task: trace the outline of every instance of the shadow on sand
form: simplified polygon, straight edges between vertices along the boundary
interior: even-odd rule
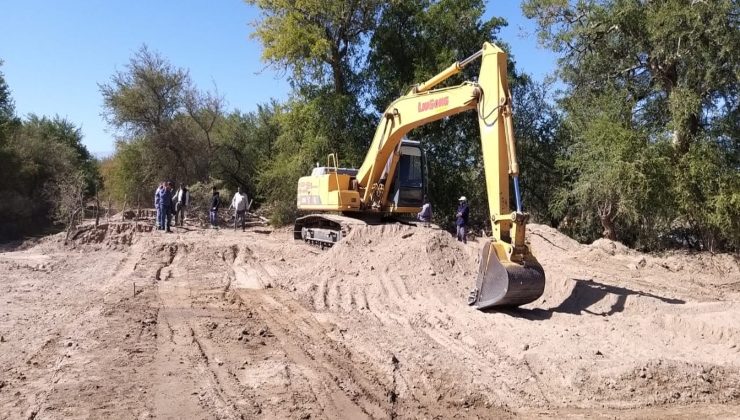
[[[684,300],[668,298],[645,292],[631,289],[603,284],[589,279],[573,279],[576,283],[570,295],[556,307],[548,309],[536,309],[515,308],[498,311],[516,317],[532,320],[543,320],[551,318],[554,313],[562,313],[578,315],[587,314],[602,316],[609,316],[623,311],[628,296],[641,296],[659,300],[668,304],[685,304]],[[609,310],[604,312],[595,312],[588,309],[609,295],[616,295],[616,300]]]

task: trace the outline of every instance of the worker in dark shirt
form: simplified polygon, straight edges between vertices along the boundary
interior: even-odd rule
[[[214,186],[212,189],[212,196],[210,208],[210,220],[211,224],[214,229],[218,229],[218,211],[220,207],[221,203],[219,192]]]
[[[456,215],[457,240],[466,243],[466,228],[468,224],[469,213],[469,209],[466,198],[465,196],[461,196],[459,200],[459,204]]]
[[[172,200],[174,191],[174,183],[170,181],[166,185],[164,189],[160,195],[160,218],[161,228],[163,227],[167,233],[172,233],[171,228],[170,230],[173,210],[172,204]]]

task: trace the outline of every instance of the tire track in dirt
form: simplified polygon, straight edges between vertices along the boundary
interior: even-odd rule
[[[102,340],[96,333],[105,328],[105,321],[109,313],[109,305],[120,303],[122,290],[131,290],[126,287],[126,276],[133,270],[142,252],[141,247],[129,247],[125,255],[110,253],[121,259],[112,261],[116,267],[107,275],[104,269],[89,273],[80,279],[77,283],[64,285],[64,291],[57,292],[56,296],[63,296],[71,291],[87,290],[83,295],[73,295],[72,300],[80,304],[65,305],[62,309],[55,309],[56,314],[52,322],[47,323],[46,333],[51,335],[38,349],[29,355],[25,364],[33,369],[27,375],[34,378],[27,382],[26,395],[30,404],[28,418],[46,417],[59,410],[67,410],[68,403],[62,396],[68,389],[76,389],[80,392],[87,392],[93,386],[85,375],[94,375],[107,367],[103,365],[90,362],[91,354],[95,354]],[[90,413],[94,411],[93,402],[86,400],[80,400],[76,409]],[[104,319],[103,325],[89,324],[90,319]],[[83,271],[91,268],[81,267]]]
[[[321,415],[326,416],[333,412],[342,412],[342,407],[326,399],[336,385],[358,406],[362,407],[373,418],[435,417],[443,413],[465,412],[470,415],[495,412],[502,418],[508,417],[510,413],[503,403],[495,407],[480,393],[454,389],[459,380],[465,381],[468,376],[450,381],[456,376],[455,367],[439,372],[437,364],[427,363],[425,352],[418,354],[408,352],[407,343],[412,342],[420,348],[433,348],[441,346],[426,335],[417,333],[408,318],[403,303],[417,302],[418,290],[413,296],[404,278],[391,279],[394,274],[374,273],[379,281],[370,287],[358,287],[351,270],[343,276],[337,276],[330,268],[306,290],[305,301],[309,309],[303,306],[290,291],[291,287],[266,290],[234,290],[246,306],[272,318],[269,325],[291,358],[305,364],[307,356],[310,362],[308,366],[316,392],[320,395],[322,407],[328,407]],[[348,308],[346,301],[356,289],[368,310]],[[434,359],[452,361],[460,356],[451,351],[443,355],[435,350]],[[316,372],[334,372],[316,378]],[[379,414],[372,414],[368,407],[375,407]],[[420,372],[418,365],[429,366]]]
[[[232,245],[223,252],[198,252],[188,256],[179,252],[171,261],[171,275],[157,284],[161,309],[160,323],[164,332],[175,331],[174,340],[160,338],[156,365],[158,382],[156,388],[155,412],[161,415],[200,417],[235,418],[244,415],[248,417],[281,418],[309,414],[320,408],[320,400],[326,389],[316,389],[302,358],[297,362],[272,333],[282,329],[273,322],[274,313],[257,310],[259,303],[246,305],[234,292],[235,288],[246,285],[259,294],[264,291],[255,287],[270,284],[269,279],[263,281],[266,270],[260,267],[248,247]],[[201,273],[190,270],[208,265],[217,272],[225,268],[226,274],[218,277],[216,282],[204,279]],[[273,368],[276,375],[262,379],[244,375],[259,366],[258,375]],[[167,379],[169,375],[180,379],[174,389]],[[272,383],[285,381],[276,393],[271,390]],[[258,380],[255,386],[249,383]]]
[[[302,367],[302,373],[308,380],[322,410],[322,415],[332,418],[377,418],[387,416],[389,408],[385,398],[388,393],[386,381],[371,373],[358,371],[355,367],[363,365],[349,349],[326,335],[326,327],[296,301],[279,289],[250,290],[242,288],[233,290],[244,306],[256,311],[266,321],[271,332],[276,336],[287,356],[297,365]],[[342,296],[338,293],[339,285],[322,282],[314,295],[314,301],[319,300],[324,309],[341,308]],[[270,276],[256,259],[245,261],[253,267],[252,271],[259,273],[263,276]],[[273,284],[272,279],[263,277],[257,280],[262,284]]]
[[[220,418],[240,418],[221,387],[218,378],[211,368],[211,361],[192,323],[200,315],[208,315],[208,311],[198,311],[193,308],[191,279],[179,269],[187,253],[188,248],[175,244],[167,246],[170,251],[168,260],[157,271],[157,293],[159,301],[159,314],[158,321],[159,329],[153,389],[155,393],[154,412],[157,418],[206,418],[215,414]],[[171,381],[171,377],[177,377],[177,382]]]
[[[0,345],[0,418],[149,418],[426,418],[477,417],[481,418],[536,417],[695,417],[722,414],[733,419],[739,397],[737,298],[728,301],[734,279],[716,279],[717,284],[704,285],[712,273],[699,273],[686,262],[675,259],[663,270],[649,256],[643,269],[630,269],[626,264],[637,257],[614,258],[579,248],[572,253],[579,258],[542,257],[550,278],[542,301],[516,311],[481,313],[461,304],[470,275],[465,258],[470,250],[438,233],[416,230],[411,242],[400,229],[376,235],[369,229],[364,235],[322,254],[314,254],[281,233],[265,236],[209,231],[138,238],[125,256],[117,250],[96,250],[101,254],[66,252],[38,267],[39,251],[3,257],[8,309],[0,313],[5,342]],[[588,267],[588,256],[598,259]]]
[[[332,418],[378,418],[386,416],[388,410],[385,405],[386,384],[382,380],[367,372],[359,372],[355,367],[363,365],[350,350],[325,335],[325,328],[312,315],[296,302],[279,291],[259,291],[237,290],[237,294],[245,306],[252,308],[268,321],[269,328],[275,335],[289,358],[296,364],[306,368],[303,373],[309,380],[323,410],[323,415]]]

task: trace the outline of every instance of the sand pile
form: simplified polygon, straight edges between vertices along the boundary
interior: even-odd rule
[[[453,396],[471,407],[567,406],[579,400],[591,400],[582,406],[636,407],[657,404],[708,402],[721,403],[737,400],[738,366],[724,363],[723,357],[737,357],[736,346],[740,336],[733,320],[737,313],[737,305],[697,303],[699,293],[677,284],[676,274],[663,267],[660,258],[629,249],[618,242],[601,240],[589,245],[580,244],[548,226],[530,225],[528,238],[547,275],[546,290],[540,299],[520,309],[483,313],[466,306],[466,299],[477,273],[477,252],[482,242],[458,243],[448,232],[400,225],[355,228],[341,244],[318,255],[312,264],[306,264],[289,277],[288,282],[311,310],[342,319],[340,330],[343,338],[356,340],[363,353],[382,361],[391,352],[407,366],[407,376],[428,381],[418,386],[422,393]],[[727,256],[702,255],[700,259],[682,258],[682,273],[711,268],[711,274],[686,274],[693,279],[716,277],[717,272],[735,272]],[[469,385],[463,395],[455,388],[443,389],[451,377]],[[675,353],[665,349],[697,347],[696,352]]]
[[[91,225],[85,225],[80,227],[70,235],[67,243],[75,246],[84,245],[99,248],[122,249],[131,245],[139,234],[153,231],[153,226],[149,224],[119,223],[112,223],[108,224],[101,224],[97,226]],[[60,234],[62,240],[65,234]]]
[[[443,302],[464,302],[477,276],[478,251],[484,239],[464,245],[458,242],[446,231],[397,224],[356,228],[338,246],[320,254],[313,264],[301,267],[295,274],[287,276],[287,285],[304,293],[314,310],[349,310],[366,308],[372,301],[391,306],[405,305],[409,299],[426,298]],[[638,311],[651,310],[665,303],[676,303],[686,301],[664,284],[676,273],[684,274],[698,285],[740,284],[740,267],[736,256],[722,255],[675,253],[669,256],[655,256],[630,249],[618,242],[601,239],[589,245],[581,244],[552,228],[544,225],[530,224],[528,228],[528,239],[535,255],[544,267],[547,279],[545,292],[541,298],[527,307],[548,308],[567,313],[579,313],[586,310],[599,314],[610,314],[627,309]]]
[[[374,302],[385,305],[400,305],[411,299],[423,298],[464,300],[473,282],[477,268],[474,252],[456,241],[446,231],[401,225],[386,225],[356,228],[337,246],[328,251],[313,266],[301,268],[300,272],[290,278],[290,285],[304,293],[314,309],[321,310],[336,309],[346,311],[367,309]]]

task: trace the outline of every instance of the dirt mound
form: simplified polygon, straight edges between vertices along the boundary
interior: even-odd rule
[[[142,233],[151,232],[154,226],[147,224],[121,223],[111,223],[109,224],[101,224],[97,226],[91,225],[82,226],[69,235],[68,243],[77,246],[81,245],[117,249],[121,249],[132,245],[137,235]]]
[[[374,301],[387,305],[406,306],[408,300],[427,297],[433,300],[464,302],[476,278],[478,251],[482,240],[465,245],[458,242],[446,231],[397,224],[356,228],[339,245],[320,255],[310,267],[303,266],[296,275],[284,277],[288,285],[304,293],[313,308],[319,310],[339,309],[345,311],[365,308]],[[632,250],[618,242],[601,239],[589,245],[581,244],[549,226],[532,224],[528,228],[528,237],[535,255],[544,266],[547,279],[545,292],[541,298],[529,306],[541,308],[556,303],[558,310],[575,314],[587,306],[593,313],[608,314],[616,310],[651,311],[665,303],[684,301],[676,292],[663,293],[669,286],[665,284],[665,274],[683,273],[696,285],[740,284],[740,269],[737,256],[681,253],[665,257],[647,254]],[[641,290],[634,290],[635,279],[639,279]]]
[[[552,249],[554,251],[570,252],[577,251],[583,248],[584,246],[556,229],[546,225],[534,224],[529,224],[527,227],[527,237],[534,252],[539,256],[539,251]]]
[[[359,340],[370,335],[362,350],[381,360],[389,351],[409,365],[409,375],[443,383],[452,376],[472,383],[464,395],[450,394],[475,407],[475,395],[483,395],[484,404],[507,408],[569,406],[580,396],[591,400],[583,407],[641,407],[666,404],[721,403],[736,401],[739,396],[733,390],[740,381],[737,365],[723,365],[723,357],[735,357],[740,332],[732,320],[739,312],[736,304],[719,307],[713,302],[704,303],[702,296],[717,296],[716,289],[704,286],[718,273],[737,273],[730,256],[675,256],[680,272],[671,272],[664,266],[669,259],[633,251],[618,242],[601,240],[589,245],[580,244],[548,226],[530,225],[528,234],[533,250],[545,269],[547,281],[543,297],[520,309],[485,314],[470,308],[464,303],[477,273],[477,252],[481,243],[460,244],[446,231],[397,225],[355,228],[341,244],[317,256],[314,264],[305,264],[286,280],[312,311],[343,319],[342,336]],[[654,349],[675,347],[688,348],[698,342],[704,342],[701,355],[689,352],[667,355]],[[448,360],[454,371],[446,371],[436,360]],[[439,392],[439,387],[423,388],[425,392]],[[677,280],[677,273],[692,280]],[[497,379],[479,382],[480,377]],[[566,373],[557,366],[569,366]]]
[[[472,283],[464,281],[472,278],[476,266],[473,254],[465,247],[457,242],[445,231],[399,225],[357,227],[337,246],[325,253],[325,257],[318,260],[316,264],[305,271],[320,274],[315,276],[295,276],[290,279],[290,285],[305,293],[312,307],[318,310],[338,309],[344,311],[365,310],[375,303],[385,305],[402,305],[409,299],[433,296],[438,299],[463,299]]]

